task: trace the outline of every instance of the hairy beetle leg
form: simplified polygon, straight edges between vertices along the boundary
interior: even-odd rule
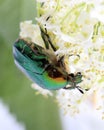
[[[40,26],[41,35],[45,45],[46,49],[49,49],[49,44],[53,50],[54,51],[56,51],[56,49],[52,43],[51,39],[47,33],[47,29],[45,27],[46,33]]]

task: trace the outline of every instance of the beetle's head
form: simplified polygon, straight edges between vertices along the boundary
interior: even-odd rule
[[[82,76],[81,72],[77,72],[76,74],[72,73],[68,74],[68,78],[69,84],[70,85],[69,89],[73,89],[76,88],[82,93],[84,93],[82,89],[78,86],[76,85],[82,82]]]
[[[76,74],[72,73],[68,74],[68,80],[69,80],[77,84],[81,82],[82,80],[82,76],[81,72],[77,72]]]

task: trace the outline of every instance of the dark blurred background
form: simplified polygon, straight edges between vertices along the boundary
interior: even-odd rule
[[[12,48],[14,41],[18,38],[19,34],[19,25],[21,21],[29,20],[33,20],[35,23],[36,9],[36,4],[35,0],[0,0],[0,99],[2,99],[9,107],[11,113],[15,115],[16,115],[18,121],[22,122],[26,125],[26,130],[61,130],[61,126],[59,116],[58,108],[54,101],[53,97],[45,98],[41,95],[35,95],[35,90],[31,89],[31,84],[32,82],[27,79],[17,68],[14,63],[13,59]]]

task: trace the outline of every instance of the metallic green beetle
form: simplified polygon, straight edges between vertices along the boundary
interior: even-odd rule
[[[14,43],[13,50],[14,57],[16,65],[18,66],[21,71],[22,71],[31,79],[37,84],[41,87],[46,89],[55,90],[63,88],[66,89],[72,89],[76,88],[82,93],[84,93],[79,86],[76,85],[82,82],[82,74],[79,72],[75,74],[73,73],[68,74],[66,70],[63,62],[64,56],[57,60],[57,57],[54,52],[56,51],[56,49],[53,45],[49,36],[45,30],[43,30],[40,26],[41,35],[45,45],[46,50],[42,47],[25,39],[19,39]],[[50,48],[51,46],[51,50]],[[69,87],[66,87],[67,86]]]

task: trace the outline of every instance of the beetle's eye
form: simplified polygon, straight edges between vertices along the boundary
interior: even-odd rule
[[[72,73],[70,73],[69,76],[74,77],[74,74]]]

